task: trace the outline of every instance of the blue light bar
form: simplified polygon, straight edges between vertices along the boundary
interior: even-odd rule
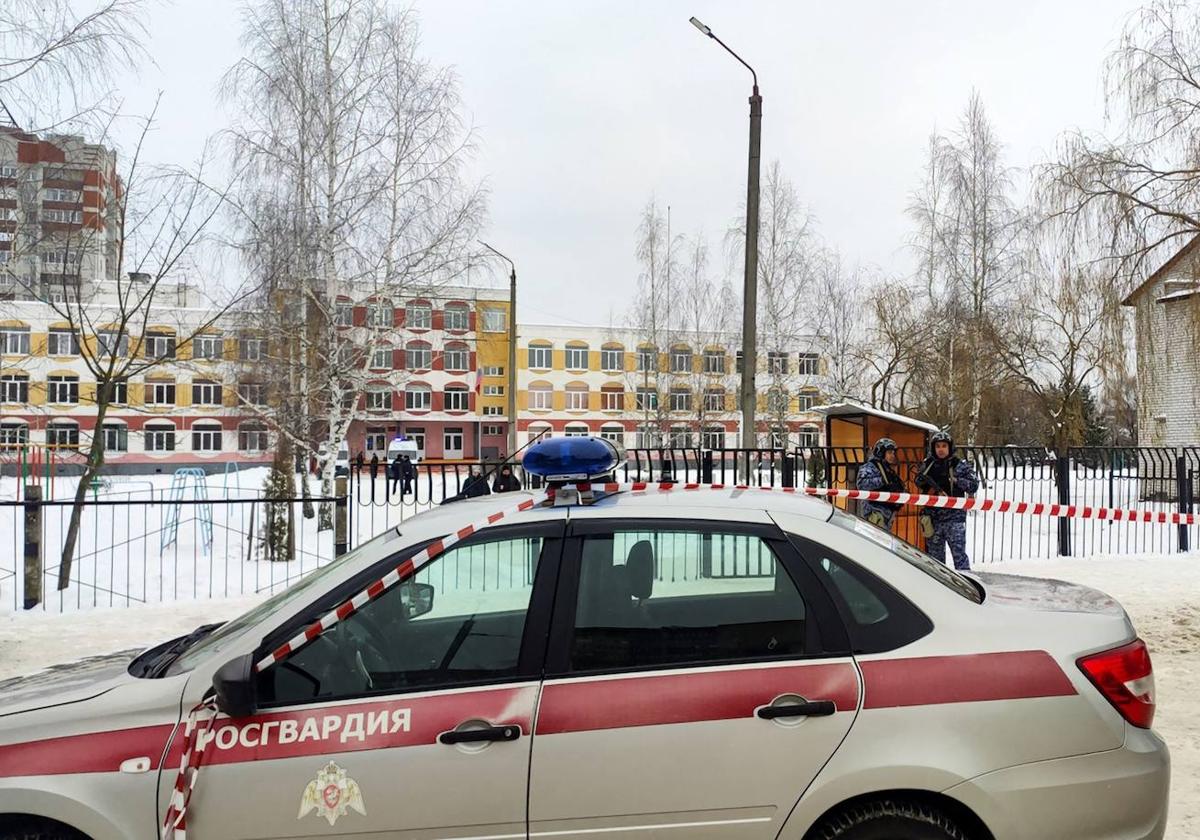
[[[587,481],[607,475],[617,467],[620,461],[620,456],[615,446],[609,441],[594,437],[564,437],[541,440],[528,448],[522,459],[522,468],[526,474],[541,476],[548,481]]]

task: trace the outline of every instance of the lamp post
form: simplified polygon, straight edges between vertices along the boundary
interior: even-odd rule
[[[757,275],[758,251],[760,159],[762,102],[754,69],[732,50],[695,16],[689,22],[706,36],[714,40],[752,73],[753,85],[750,99],[750,123],[746,212],[746,235],[744,271],[742,373],[740,398],[742,415],[741,444],[742,448],[753,448],[756,444],[755,410],[756,406],[755,374],[757,361],[756,352]]]
[[[516,281],[517,277],[513,261],[485,242],[480,241],[481,245],[508,263],[510,267],[510,306],[508,324],[508,349],[507,406],[509,422],[506,457],[512,457],[517,450],[517,381],[516,358],[517,349],[516,310]]]

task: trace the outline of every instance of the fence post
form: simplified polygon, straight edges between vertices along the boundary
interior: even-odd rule
[[[335,478],[335,556],[340,557],[348,552],[348,503],[347,478],[343,476]]]
[[[1186,456],[1178,455],[1175,462],[1176,487],[1179,513],[1191,513],[1191,483],[1188,473]],[[1189,528],[1186,524],[1180,523],[1177,528],[1179,552],[1186,552],[1190,550]]]
[[[713,454],[712,450],[706,450],[702,452],[700,482],[704,484],[710,484],[714,483],[713,474]]]
[[[783,457],[782,472],[782,486],[785,488],[794,488],[796,485],[795,481],[796,469],[796,460],[794,454],[785,452]]]
[[[36,607],[42,600],[43,565],[42,524],[42,487],[37,484],[29,484],[25,486],[24,553],[24,609],[28,610]]]
[[[1068,452],[1056,450],[1055,466],[1056,480],[1058,491],[1058,504],[1063,505],[1070,505],[1070,460]],[[1063,517],[1058,517],[1058,556],[1071,556],[1071,523],[1069,518]]]

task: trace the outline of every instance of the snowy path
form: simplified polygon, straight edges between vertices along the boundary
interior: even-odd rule
[[[1159,704],[1155,726],[1170,746],[1174,763],[1169,840],[1200,837],[1200,788],[1195,781],[1200,775],[1200,554],[1032,561],[988,565],[987,571],[1028,574],[1065,579],[1098,588],[1118,598],[1129,611],[1139,631],[1150,646],[1155,665]],[[140,647],[186,632],[199,624],[231,617],[246,609],[258,599],[245,597],[114,609],[97,609],[74,614],[28,613],[0,613],[0,679],[84,656]]]

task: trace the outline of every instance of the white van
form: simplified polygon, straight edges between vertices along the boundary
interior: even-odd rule
[[[389,442],[386,457],[389,464],[393,462],[397,456],[407,455],[414,466],[421,461],[421,453],[417,446],[417,441],[403,437],[396,437]]]

